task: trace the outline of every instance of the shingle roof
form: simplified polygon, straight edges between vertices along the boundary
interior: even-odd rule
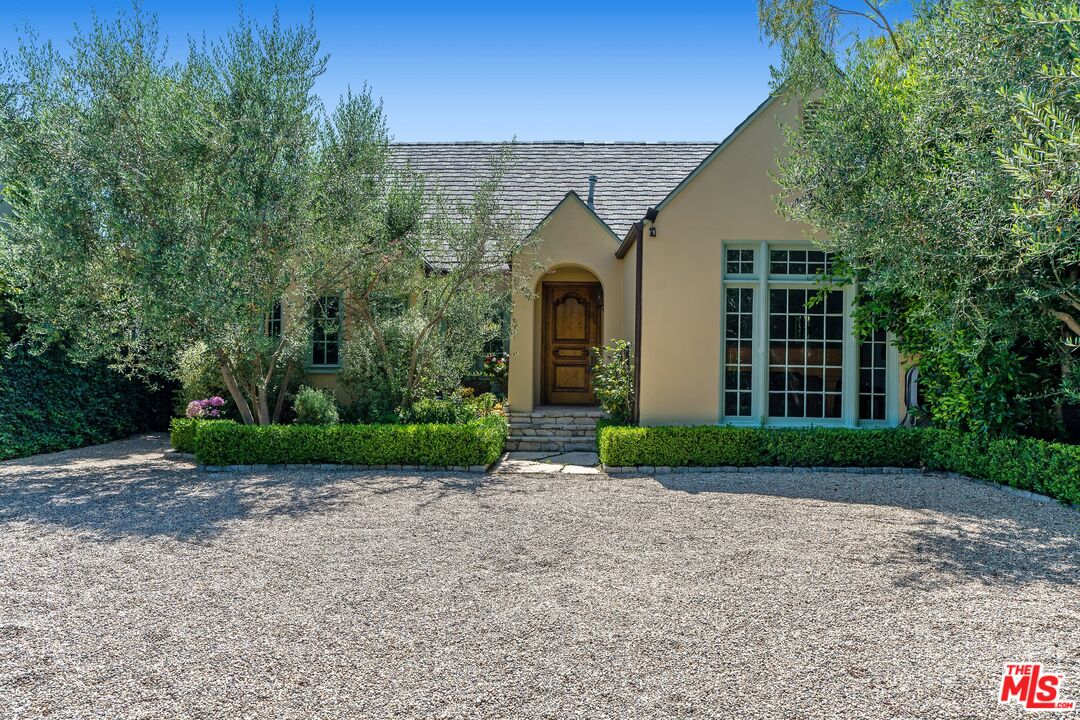
[[[584,200],[588,198],[589,175],[597,175],[594,209],[598,216],[621,238],[649,207],[659,202],[708,156],[718,145],[714,142],[609,143],[555,141],[553,142],[512,142],[510,164],[505,173],[500,202],[518,213],[525,228],[531,231],[572,190]],[[446,143],[395,143],[392,147],[392,162],[399,167],[408,166],[424,175],[452,200],[468,201],[478,184],[489,176],[492,163],[506,147],[505,143],[471,142]]]

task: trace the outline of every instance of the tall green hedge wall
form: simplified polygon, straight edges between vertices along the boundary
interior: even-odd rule
[[[62,349],[53,349],[37,357],[18,350],[11,358],[0,358],[0,460],[67,449],[119,439],[136,432],[166,428],[171,413],[169,388],[152,390],[109,369],[102,363],[83,365],[72,363]]]

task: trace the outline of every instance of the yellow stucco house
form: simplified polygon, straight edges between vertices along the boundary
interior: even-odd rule
[[[772,96],[721,143],[515,143],[513,167],[505,179],[508,201],[539,236],[534,258],[516,258],[514,269],[529,268],[533,297],[514,297],[508,401],[518,418],[535,414],[569,417],[573,412],[557,406],[594,406],[588,348],[619,338],[632,341],[636,360],[637,416],[641,424],[841,425],[852,426],[896,425],[904,416],[898,356],[884,332],[860,343],[852,332],[853,286],[831,290],[822,303],[805,306],[830,258],[809,243],[809,229],[785,220],[776,211],[773,171],[784,142],[780,124],[798,121],[799,104]],[[395,145],[395,154],[451,192],[466,194],[501,146],[480,143]]]

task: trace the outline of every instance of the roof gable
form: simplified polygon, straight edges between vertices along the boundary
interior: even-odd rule
[[[658,211],[662,209],[703,170],[717,157],[751,124],[781,96],[779,95],[772,95],[763,102],[745,119],[664,197],[655,207]]]

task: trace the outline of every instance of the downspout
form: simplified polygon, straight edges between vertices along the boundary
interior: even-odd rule
[[[636,286],[635,299],[634,354],[634,389],[632,415],[632,423],[638,424],[640,417],[641,362],[642,312],[644,221],[637,222],[638,232],[636,255],[635,282]]]

